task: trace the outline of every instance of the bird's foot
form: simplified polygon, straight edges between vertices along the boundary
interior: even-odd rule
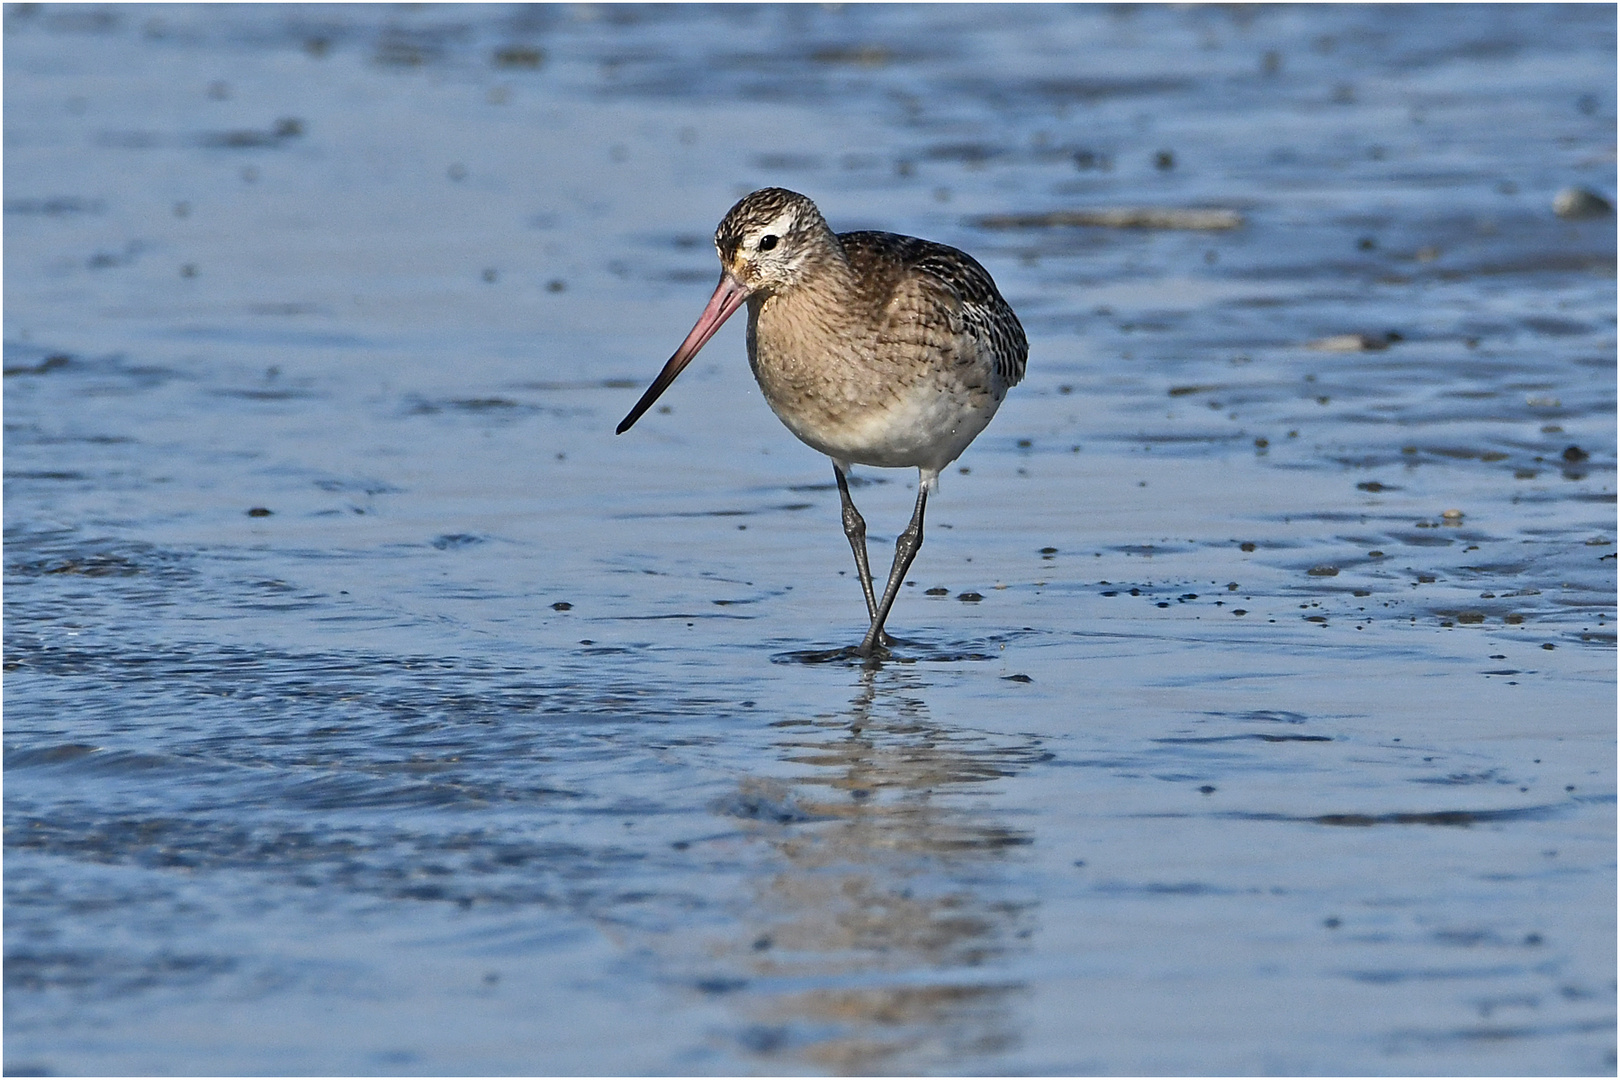
[[[878,660],[887,659],[891,656],[890,649],[897,642],[886,632],[880,631],[875,637],[869,634],[855,650],[856,655],[869,660],[874,659]]]

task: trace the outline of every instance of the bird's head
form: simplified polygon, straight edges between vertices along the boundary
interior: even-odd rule
[[[839,252],[837,242],[815,204],[806,196],[781,188],[762,188],[744,197],[724,216],[715,233],[715,244],[724,272],[749,294],[777,292],[795,285],[814,264]]]
[[[615,429],[622,434],[643,415],[726,320],[753,295],[767,296],[792,287],[821,260],[844,258],[842,249],[811,199],[781,188],[764,188],[749,194],[732,207],[716,229],[715,242],[722,266],[721,279],[697,323],[633,409]]]

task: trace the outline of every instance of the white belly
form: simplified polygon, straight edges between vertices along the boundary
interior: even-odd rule
[[[892,468],[915,467],[934,475],[958,457],[988,424],[1000,402],[989,394],[968,395],[950,392],[925,383],[891,399],[884,407],[852,410],[836,421],[815,410],[800,411],[788,403],[767,399],[779,418],[802,442],[840,462]]]

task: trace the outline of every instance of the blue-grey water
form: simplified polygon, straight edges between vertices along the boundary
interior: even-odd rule
[[[1613,6],[1139,7],[13,6],[4,20],[5,1063],[8,1074],[1101,1073],[1612,1074],[1615,1068],[1616,15]],[[864,618],[828,464],[779,427],[748,376],[741,328],[729,325],[632,433],[611,431],[696,318],[718,272],[710,232],[739,194],[772,183],[813,196],[836,229],[887,228],[962,246],[989,268],[1030,332],[1029,375],[931,501],[927,539],[890,622],[897,657],[876,667],[801,661],[859,640]],[[883,568],[916,477],[867,469],[855,491]],[[1087,226],[1086,211],[1222,212]]]

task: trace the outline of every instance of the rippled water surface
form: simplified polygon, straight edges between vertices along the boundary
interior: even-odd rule
[[[1612,1073],[1615,1067],[1615,219],[1602,202],[1555,215],[1561,190],[1616,196],[1613,7],[21,7],[5,12],[5,1054],[8,1073]],[[895,658],[876,667],[803,661],[857,641],[864,621],[828,464],[790,438],[759,398],[731,326],[631,434],[611,430],[697,316],[717,271],[709,233],[739,194],[770,183],[809,193],[837,229],[889,228],[962,246],[989,267],[1030,333],[1029,375],[931,501],[927,541],[891,620]],[[916,477],[866,469],[856,490],[883,567]]]

